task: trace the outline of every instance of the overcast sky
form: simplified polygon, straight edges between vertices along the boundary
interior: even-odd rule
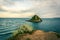
[[[60,17],[60,0],[0,0],[0,18],[24,18],[31,17],[36,14],[37,15],[43,18],[51,18]]]

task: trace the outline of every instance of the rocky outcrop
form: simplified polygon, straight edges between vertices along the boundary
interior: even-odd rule
[[[35,15],[29,20],[27,21],[34,22],[42,22],[41,18],[36,15]]]
[[[20,35],[15,36],[15,39],[13,40],[60,40],[60,37],[58,38],[55,32],[45,32],[40,30],[36,30],[35,32],[34,30],[32,34],[30,34],[28,33]]]

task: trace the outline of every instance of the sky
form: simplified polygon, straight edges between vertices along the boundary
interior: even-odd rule
[[[42,18],[53,18],[60,17],[60,0],[0,0],[0,18],[28,18],[34,16],[32,15],[37,15],[41,17]]]

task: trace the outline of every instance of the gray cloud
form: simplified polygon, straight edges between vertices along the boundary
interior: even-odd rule
[[[6,12],[6,10],[0,9],[0,12]]]
[[[3,5],[8,6],[12,5],[13,6],[16,1],[21,2],[31,2],[33,6],[34,7],[29,8],[31,9],[26,10],[22,10],[17,12],[15,11],[10,11],[13,13],[23,13],[30,12],[34,12],[38,15],[39,15],[43,16],[48,14],[48,15],[56,17],[60,17],[60,0],[4,0],[0,3]],[[1,9],[0,10],[1,11],[5,11],[7,10]]]
[[[0,12],[6,12],[8,10],[4,10],[0,5]]]

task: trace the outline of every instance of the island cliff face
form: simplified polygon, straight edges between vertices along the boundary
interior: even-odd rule
[[[27,21],[34,22],[42,22],[41,18],[36,15],[35,15],[29,20]]]

